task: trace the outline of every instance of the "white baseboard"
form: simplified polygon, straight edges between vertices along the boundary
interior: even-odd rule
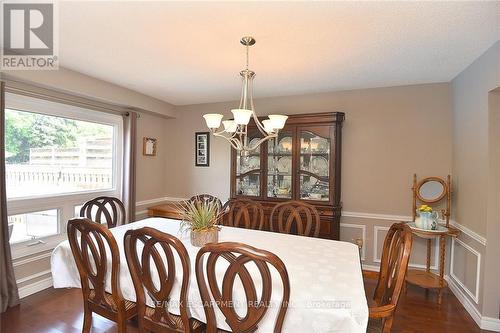
[[[469,314],[479,327],[484,330],[488,330],[498,332],[500,332],[500,319],[493,318],[487,317],[482,316],[478,309],[476,308],[474,304],[466,294],[460,287],[458,283],[456,283],[454,279],[449,276],[444,276],[447,282],[450,289],[464,307]]]
[[[53,286],[53,283],[52,276],[46,278],[20,288],[19,289],[19,296],[21,299],[41,291],[49,288]]]
[[[379,266],[373,265],[362,264],[362,269],[368,271],[372,271],[379,272],[380,268]]]
[[[445,279],[448,283],[450,289],[471,316],[478,326],[481,327],[481,315],[479,311],[474,304],[467,296],[462,290],[458,284],[456,283],[454,279],[447,275]]]
[[[500,332],[500,319],[493,318],[487,317],[482,317],[481,324],[481,329],[493,331],[498,332]]]

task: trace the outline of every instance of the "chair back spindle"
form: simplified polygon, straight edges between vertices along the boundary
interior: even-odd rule
[[[288,201],[276,205],[272,210],[270,216],[270,227],[271,231],[290,234],[291,233],[295,233],[302,236],[318,237],[320,229],[320,217],[316,208],[310,204],[298,201]]]
[[[125,252],[129,269],[132,277],[137,299],[139,323],[139,331],[168,332],[191,332],[191,328],[188,310],[187,298],[190,272],[190,264],[188,252],[182,242],[173,236],[149,227],[145,227],[135,230],[128,230],[124,237]],[[179,302],[180,316],[174,315],[169,312],[169,304],[171,300],[171,293],[177,280],[180,281],[180,297]],[[176,257],[182,268],[182,276],[178,277],[176,273]],[[146,294],[153,300],[153,307],[146,304]],[[157,279],[159,284],[155,285]],[[140,248],[138,243],[142,243]]]
[[[222,210],[224,214],[222,218],[222,224],[226,226],[238,227],[242,228],[263,230],[264,226],[264,210],[261,204],[255,201],[248,199],[230,199],[224,206]]]
[[[102,196],[93,199],[87,202],[81,207],[80,212],[80,217],[85,217],[99,223],[105,222],[109,228],[117,227],[115,226],[125,224],[126,220],[126,216],[124,204],[117,198],[111,197]]]
[[[375,291],[374,300],[379,304],[392,304],[396,305],[404,282],[410,256],[412,241],[412,236],[410,228],[405,223],[398,223],[392,225],[385,238],[381,262],[381,266],[378,283]]]
[[[227,242],[223,243],[210,243],[206,245],[198,252],[196,260],[196,276],[200,293],[204,306],[207,322],[207,333],[214,333],[218,332],[213,304],[215,303],[226,319],[227,323],[233,332],[258,332],[258,325],[267,312],[270,303],[272,292],[272,276],[269,266],[273,266],[278,273],[283,287],[283,293],[273,331],[275,333],[281,332],[287,309],[290,295],[290,284],[286,267],[279,257],[270,252],[258,249],[241,243]],[[234,285],[237,275],[243,286],[247,303],[246,307],[247,313],[241,317],[235,310],[233,296]],[[262,289],[260,295],[257,294],[255,283],[248,266],[252,262],[258,270],[262,284]],[[225,261],[228,266],[223,275],[216,275],[218,260]],[[222,282],[217,280],[222,276]]]
[[[373,304],[369,308],[369,315],[370,319],[368,327],[368,332],[378,332],[389,333],[391,330],[397,305],[402,288],[405,282],[405,278],[412,247],[412,233],[410,228],[404,223],[396,223],[392,225],[387,234],[384,241],[380,270],[377,284],[373,298]]]
[[[124,308],[124,302],[119,285],[118,279],[120,260],[118,247],[113,235],[105,226],[93,222],[86,218],[76,218],[69,221],[67,227],[68,237],[70,245],[80,276],[83,295],[85,299],[98,306],[106,308],[116,312]],[[108,255],[111,256],[111,291],[112,298],[108,297],[105,289],[105,285],[108,268]]]
[[[220,211],[222,207],[222,203],[221,200],[216,197],[209,194],[201,194],[193,196],[188,200],[195,203],[198,202],[202,202],[213,201],[217,202],[217,205]]]

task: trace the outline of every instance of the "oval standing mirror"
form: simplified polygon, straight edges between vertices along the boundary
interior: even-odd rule
[[[435,202],[441,200],[446,194],[446,190],[444,181],[437,179],[428,179],[421,182],[417,192],[419,199],[425,202]]]

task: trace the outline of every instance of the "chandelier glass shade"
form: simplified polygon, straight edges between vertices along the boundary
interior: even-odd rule
[[[254,150],[267,140],[278,137],[278,133],[285,125],[288,116],[282,115],[269,115],[267,119],[260,121],[255,112],[253,101],[253,80],[256,73],[248,68],[248,57],[249,47],[255,44],[255,39],[252,37],[243,37],[240,42],[246,47],[246,68],[239,73],[242,79],[242,88],[239,108],[230,110],[234,118],[230,120],[222,120],[224,115],[215,113],[203,115],[207,126],[214,136],[221,137],[227,140],[233,148],[240,152],[246,152]],[[258,130],[263,135],[257,142],[249,143],[248,136],[248,125],[252,118]],[[219,130],[222,122],[223,129]]]

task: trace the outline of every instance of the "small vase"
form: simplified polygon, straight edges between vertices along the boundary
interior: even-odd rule
[[[208,243],[217,243],[218,241],[218,233],[219,231],[217,227],[213,227],[213,228],[202,230],[191,230],[190,236],[190,240],[192,245],[197,247],[201,247]]]
[[[436,212],[419,212],[419,219],[415,221],[416,223],[417,228],[423,229],[426,230],[436,230],[437,228],[437,219],[438,217]]]

